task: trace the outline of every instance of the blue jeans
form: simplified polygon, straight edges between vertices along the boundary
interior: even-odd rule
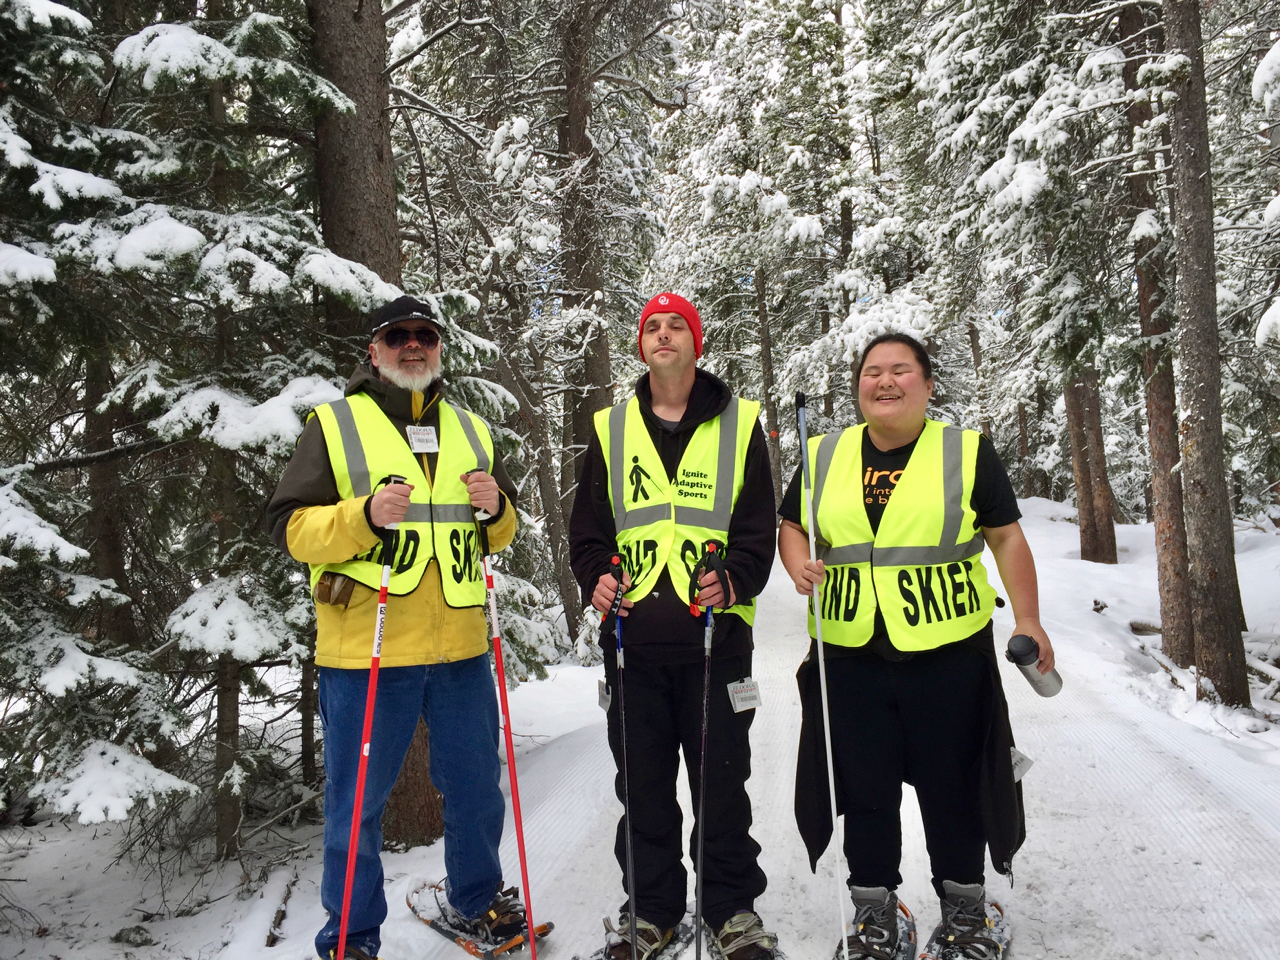
[[[422,715],[430,732],[430,779],[443,796],[445,859],[450,903],[466,918],[477,917],[489,906],[502,884],[499,850],[506,805],[500,789],[497,700],[487,654],[451,663],[380,669],[348,926],[348,943],[376,957],[380,946],[379,929],[387,914],[380,852],[382,844],[381,817]],[[329,918],[314,940],[318,954],[326,959],[337,946],[369,671],[320,667],[318,671],[319,710],[324,731],[325,789],[324,864],[320,898]]]

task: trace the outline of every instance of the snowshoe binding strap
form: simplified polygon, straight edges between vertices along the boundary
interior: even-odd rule
[[[724,565],[725,545],[717,540],[704,541],[702,554],[691,574],[689,589],[689,606],[691,615],[700,617],[698,598],[700,578],[707,572],[715,573],[722,589],[725,604],[729,603],[731,593],[728,575]],[[729,608],[725,606],[721,610]]]
[[[729,919],[715,936],[720,952],[727,960],[747,960],[747,958],[770,958],[775,955],[778,945],[777,936],[765,931],[760,917],[753,912],[743,911]]]
[[[942,902],[943,918],[942,927],[937,936],[937,942],[949,956],[971,960],[999,960],[1003,952],[1002,945],[990,935],[995,927],[992,919],[988,916],[985,901],[975,904],[944,901]]]
[[[662,930],[655,925],[637,917],[634,941],[638,960],[647,960],[661,952],[671,941],[675,929]],[[604,956],[613,960],[630,960],[632,941],[632,936],[628,915],[624,913],[619,919],[617,928],[608,917],[603,922],[609,937]]]

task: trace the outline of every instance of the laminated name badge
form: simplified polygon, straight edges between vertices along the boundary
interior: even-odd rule
[[[602,678],[598,680],[598,702],[601,709],[607,712],[611,704],[611,689],[603,678]]]
[[[436,429],[430,426],[408,425],[406,431],[411,451],[415,453],[423,453],[438,452],[439,447]]]
[[[728,691],[735,714],[761,706],[761,700],[757,682],[748,677],[728,684]]]
[[[1034,761],[1019,751],[1014,747],[1010,747],[1013,769],[1014,781],[1018,783],[1034,763]]]

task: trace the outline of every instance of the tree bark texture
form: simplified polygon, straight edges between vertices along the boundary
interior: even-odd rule
[[[317,671],[313,655],[302,662],[299,701],[301,772],[304,785],[315,788],[319,782],[319,770],[317,759],[316,721],[318,710]]]
[[[1071,450],[1071,459],[1076,491],[1081,559],[1094,560],[1100,551],[1100,547],[1092,485],[1092,473],[1089,466],[1089,452],[1085,419],[1083,388],[1077,378],[1068,376],[1064,390],[1064,396]]]
[[[1166,264],[1162,247],[1155,237],[1141,237],[1133,244],[1140,334],[1144,341],[1142,350],[1149,454],[1151,463],[1150,508],[1154,523],[1163,653],[1184,669],[1196,661],[1181,477],[1179,471],[1178,414],[1170,338],[1170,310],[1166,300]],[[1138,90],[1137,74],[1142,58],[1155,51],[1149,48],[1142,9],[1133,4],[1120,12],[1119,25],[1127,58],[1123,71],[1127,90]],[[1135,217],[1158,206],[1153,174],[1131,172],[1128,177],[1131,210]],[[1135,97],[1127,111],[1132,138],[1154,117],[1149,99]],[[1154,156],[1148,152],[1146,170],[1155,170]]]
[[[320,72],[355,103],[355,112],[343,113],[329,107],[322,111],[316,121],[316,165],[321,227],[327,247],[340,256],[364,264],[389,283],[401,283],[401,258],[396,206],[396,182],[391,136],[392,116],[389,112],[389,78],[383,73],[387,63],[388,42],[381,4],[370,0],[307,0],[307,12],[314,31],[313,49]],[[362,333],[362,317],[336,305],[329,311],[333,335],[350,336]]]
[[[1083,389],[1084,417],[1092,491],[1094,503],[1094,516],[1098,533],[1099,555],[1093,559],[1099,562],[1118,563],[1114,525],[1115,521],[1115,505],[1106,464],[1105,439],[1101,415],[1099,383],[1096,369],[1087,365],[1081,370],[1080,381]]]
[[[354,114],[325,109],[317,119],[317,179],[321,226],[326,245],[340,256],[365,264],[388,283],[401,283],[401,257],[396,205],[396,179],[391,137],[393,117],[389,110],[389,79],[386,74],[388,43],[382,5],[371,0],[307,0],[308,16],[314,31],[313,49],[321,73],[355,103]],[[422,842],[442,816],[438,792],[419,789],[429,781],[425,747],[413,747],[399,778],[411,788],[393,790],[384,819],[384,840],[409,846]],[[330,333],[352,337],[363,332],[363,318],[329,303]]]
[[[230,781],[238,752],[240,675],[242,666],[230,653],[222,653],[215,664],[216,738],[214,771],[215,781],[215,830],[218,859],[230,859],[238,853],[243,799],[238,787]]]
[[[91,464],[88,468],[90,509],[86,518],[88,545],[95,576],[114,581],[117,592],[130,595],[131,586],[128,574],[124,503],[119,461],[112,459]],[[96,410],[113,384],[107,344],[103,342],[100,349],[86,358],[84,441],[87,451],[94,454],[114,447],[114,412]],[[139,637],[131,603],[112,607],[100,601],[98,628],[99,636],[109,644],[121,643],[132,649],[138,649]]]
[[[990,440],[992,436],[992,424],[987,412],[987,406],[985,398],[986,392],[982,371],[982,356],[979,332],[975,323],[969,321],[967,325],[976,381],[978,386],[981,430]]]
[[[760,264],[755,271],[754,286],[760,333],[760,352],[763,387],[763,400],[766,422],[766,436],[775,495],[775,509],[781,502],[783,492],[778,417],[773,364],[770,321],[767,299],[767,278],[764,266]]]
[[[559,458],[551,436],[552,419],[545,414],[549,405],[546,397],[539,394],[536,386],[523,376],[519,368],[501,357],[498,368],[501,381],[517,400],[519,416],[524,423],[536,453],[535,470],[545,520],[546,538],[551,550],[555,576],[570,638],[576,638],[581,627],[582,599],[580,590],[569,563],[567,524],[564,507],[566,494],[573,489],[563,490],[558,480],[557,469],[572,469],[572,461],[567,457]],[[539,383],[543,381],[544,361],[540,356],[535,359],[535,375]]]
[[[1182,477],[1200,697],[1216,695],[1225,704],[1246,706],[1250,699],[1242,636],[1240,593],[1235,563],[1233,521],[1226,475],[1221,408],[1221,365],[1216,310],[1214,215],[1200,12],[1198,0],[1162,0],[1167,51],[1186,58],[1189,66],[1175,79],[1171,129],[1176,259],[1175,299],[1179,338],[1179,385],[1184,416],[1181,425]]]
[[[562,160],[562,188],[560,212],[564,273],[564,307],[591,308],[597,317],[603,316],[603,274],[604,236],[600,181],[600,160],[591,136],[597,20],[595,5],[584,0],[574,5],[564,23],[562,38],[565,93],[564,114],[560,119],[559,143]],[[612,377],[607,327],[599,322],[588,327],[585,318],[579,332],[584,340],[581,392],[575,396],[574,446],[584,447],[589,437],[590,413],[613,404]]]
[[[399,777],[390,795],[382,820],[384,848],[403,849],[428,844],[443,836],[443,799],[431,782],[429,774],[430,762],[429,736],[426,724],[420,719]]]

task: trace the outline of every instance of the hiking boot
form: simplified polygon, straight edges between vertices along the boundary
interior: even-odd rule
[[[834,956],[835,960],[844,960],[846,942],[850,959],[865,958],[869,960],[897,960],[901,957],[915,957],[915,923],[910,912],[887,887],[849,887],[856,912],[846,931],[846,941],[837,946]]]
[[[777,937],[765,931],[760,917],[752,911],[740,911],[727,921],[714,936],[720,952],[726,960],[774,960],[777,952]]]
[[[921,956],[921,960],[1001,960],[1008,949],[1011,938],[1008,924],[998,903],[986,899],[983,884],[961,884],[950,881],[943,881],[945,895],[941,902],[942,921],[931,936]]]
[[[672,939],[674,928],[663,930],[637,916],[636,921],[636,960],[646,960],[657,955]],[[631,935],[629,913],[624,912],[620,917],[616,929],[609,919],[604,920],[605,928],[609,936],[605,954],[609,960],[631,960]]]
[[[494,945],[502,945],[526,931],[527,923],[524,907],[519,898],[518,890],[514,887],[499,891],[489,906],[478,918],[464,918],[450,903],[444,889],[440,886],[435,893],[442,920],[445,925],[470,938]]]

